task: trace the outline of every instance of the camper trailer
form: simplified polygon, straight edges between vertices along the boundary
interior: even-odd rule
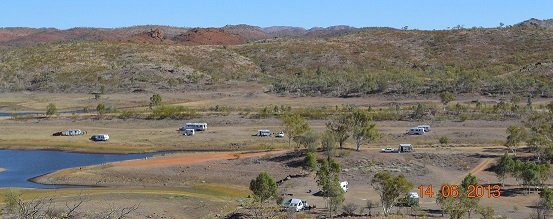
[[[431,129],[429,125],[420,125],[416,127],[421,128],[425,129],[424,130],[424,132],[429,132]]]
[[[187,123],[180,129],[185,129],[183,130],[190,129],[194,129],[196,131],[203,131],[207,130],[207,123]]]
[[[411,144],[399,144],[398,152],[401,153],[405,152],[409,152],[413,151],[413,148]]]
[[[271,134],[270,130],[258,130],[257,135],[258,136],[270,136]]]
[[[412,135],[423,135],[425,131],[424,132],[424,128],[414,127],[412,128],[410,128],[407,132],[407,134]]]
[[[64,136],[74,136],[84,134],[81,130],[75,129],[73,130],[68,130],[63,133]]]

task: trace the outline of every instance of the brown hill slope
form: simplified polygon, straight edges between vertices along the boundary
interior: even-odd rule
[[[225,32],[223,29],[217,28],[195,28],[177,36],[173,39],[175,42],[184,44],[189,45],[234,45],[246,43],[247,39],[241,36]]]
[[[150,27],[127,28],[121,35],[146,37],[159,40],[145,43],[138,41],[101,41],[85,42],[76,40],[62,43],[4,48],[0,54],[0,91],[32,90],[58,92],[96,92],[103,85],[111,92],[127,92],[135,89],[152,90],[159,89],[182,90],[207,89],[206,85],[221,85],[229,81],[264,82],[272,91],[285,94],[341,96],[350,96],[377,93],[436,93],[447,89],[460,93],[472,92],[483,93],[506,93],[512,90],[523,93],[539,93],[545,95],[553,95],[553,79],[539,76],[549,74],[550,68],[534,68],[531,74],[523,74],[522,68],[541,62],[544,66],[551,62],[550,53],[553,49],[553,31],[534,28],[476,28],[434,31],[400,30],[381,28],[368,29],[336,37],[303,37],[275,38],[245,43],[246,39],[219,29],[196,29],[179,33],[180,29],[173,30],[160,28],[161,33]],[[237,45],[215,46],[223,43]],[[82,33],[74,30],[75,35]]]
[[[514,26],[519,27],[523,27],[536,28],[546,30],[553,30],[553,19],[540,20],[538,19],[533,18],[531,19],[530,19],[514,25]]]
[[[270,34],[263,32],[263,30],[259,27],[242,24],[238,25],[227,25],[222,28],[224,30],[229,33],[237,35],[244,37],[249,40],[253,40],[266,39],[273,37]]]

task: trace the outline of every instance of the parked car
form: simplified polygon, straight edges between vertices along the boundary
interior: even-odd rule
[[[183,129],[185,130],[181,131],[182,134],[186,136],[191,136],[195,134],[195,130],[193,129]]]
[[[391,148],[385,148],[380,150],[382,151],[380,152],[385,153],[394,153],[395,151],[395,149]]]
[[[275,137],[280,138],[284,137],[284,132],[282,131],[278,133],[277,133]]]
[[[90,139],[90,140],[95,141],[105,141],[109,140],[109,136],[106,134],[98,134],[96,135],[92,135]]]

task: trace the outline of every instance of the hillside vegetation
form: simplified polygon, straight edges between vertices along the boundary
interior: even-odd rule
[[[219,84],[240,81],[265,84],[273,92],[282,94],[347,97],[368,95],[377,93],[410,94],[438,93],[447,90],[457,93],[504,94],[513,92],[524,96],[537,95],[548,97],[553,95],[553,66],[550,54],[553,49],[553,32],[545,29],[525,27],[479,28],[429,31],[411,30],[397,30],[385,28],[361,29],[329,37],[295,37],[249,38],[248,42],[237,45],[194,45],[163,42],[164,37],[157,43],[136,38],[122,38],[115,40],[73,40],[3,47],[0,54],[0,90],[6,92],[27,90],[53,92],[123,92],[164,90],[181,92],[202,89],[212,89]],[[219,44],[212,33],[204,44]],[[240,31],[237,25],[231,32],[253,32],[256,28]],[[199,36],[187,36],[196,40],[204,33]],[[224,31],[215,31],[224,34],[230,34]],[[137,33],[132,36],[143,36]]]

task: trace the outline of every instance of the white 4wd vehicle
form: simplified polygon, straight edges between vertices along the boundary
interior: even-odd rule
[[[396,151],[392,148],[385,148],[380,150],[382,151],[380,152],[385,153],[392,153]]]

